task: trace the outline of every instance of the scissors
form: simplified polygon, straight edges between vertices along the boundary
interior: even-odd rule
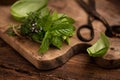
[[[77,37],[82,41],[87,42],[91,41],[94,37],[94,31],[92,23],[93,21],[97,20],[101,22],[102,22],[105,27],[106,28],[105,33],[108,37],[120,37],[120,25],[116,25],[110,26],[107,21],[106,21],[104,17],[103,17],[96,11],[96,7],[95,0],[89,0],[88,5],[82,0],[76,0],[80,6],[84,9],[85,9],[85,11],[89,14],[88,19],[88,24],[80,26],[77,31]],[[83,29],[86,28],[90,31],[89,38],[86,38],[81,35],[80,31]]]

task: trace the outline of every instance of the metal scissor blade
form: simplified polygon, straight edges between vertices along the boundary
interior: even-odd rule
[[[76,0],[79,5],[88,13],[91,13],[89,6],[82,0]]]
[[[95,0],[89,0],[89,6],[91,10],[96,11],[96,5]]]
[[[82,0],[76,0],[79,5],[90,15],[95,17],[95,18],[99,19],[99,15],[96,11],[96,7],[95,2],[94,0],[89,0],[89,5],[88,5]]]

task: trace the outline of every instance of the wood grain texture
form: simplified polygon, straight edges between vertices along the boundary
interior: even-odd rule
[[[78,52],[78,54],[73,57],[65,64],[60,67],[53,70],[46,71],[42,71],[37,69],[22,57],[20,56],[18,52],[17,52],[3,41],[3,40],[0,39],[0,80],[120,80],[119,73],[120,73],[120,69],[114,69],[108,70],[110,69],[104,69],[99,67],[92,61],[91,61],[90,57],[82,52]],[[71,11],[71,9],[66,9],[71,7],[68,7],[68,6],[64,8],[62,6],[63,6],[67,4],[68,5],[70,6],[76,4],[74,1],[75,0],[68,1],[70,0],[50,0],[52,3],[49,4],[50,8],[53,8],[63,13],[63,12],[68,14],[74,18],[75,18],[76,22],[78,23],[74,24],[77,26],[82,25],[86,23],[86,16],[84,18],[83,16],[86,15],[82,9],[81,11],[80,9],[80,14],[79,14],[77,13],[79,12],[75,6],[74,9],[76,11]],[[96,0],[97,2],[97,10],[107,19],[110,24],[117,23],[115,24],[120,24],[120,17],[119,13],[120,11],[116,9],[117,7],[118,9],[119,5],[114,4],[114,0]],[[0,26],[4,26],[8,25],[10,20],[6,19],[5,20],[5,16],[2,20],[0,18]],[[4,16],[3,12],[4,13],[8,11],[9,6],[0,6],[0,10],[2,10],[2,16]],[[60,6],[55,3],[53,3],[54,1],[58,1],[59,4],[61,1],[65,1],[65,4],[64,3]],[[97,22],[96,21],[95,24],[97,23],[97,25],[98,27],[102,25]],[[76,15],[71,15],[74,13]],[[8,24],[4,24],[4,23],[8,23]],[[109,5],[111,6],[106,6]],[[78,5],[77,7],[79,8]],[[10,15],[9,17],[11,18]],[[13,18],[12,20],[14,21]],[[80,16],[78,15],[82,15]]]

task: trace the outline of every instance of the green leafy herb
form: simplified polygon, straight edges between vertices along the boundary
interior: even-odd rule
[[[15,36],[16,35],[13,30],[11,26],[8,30],[7,28],[7,31],[6,31],[9,36]]]
[[[12,5],[10,10],[12,15],[13,15],[15,19],[20,21],[24,21],[24,20],[28,15],[27,16],[28,13],[43,9],[44,8],[46,7],[48,0],[18,0],[17,2]]]
[[[11,13],[17,20],[22,21],[23,21],[20,26],[15,28],[14,25],[12,28],[8,29],[8,34],[21,36],[23,37],[27,37],[27,38],[32,40],[36,42],[41,44],[39,50],[40,53],[43,53],[47,51],[51,45],[57,47],[59,50],[62,46],[62,43],[65,42],[68,44],[70,43],[69,39],[72,35],[73,36],[75,29],[74,25],[73,27],[74,20],[66,15],[62,14],[58,14],[57,12],[52,12],[48,10],[47,5],[48,0],[20,0],[18,1],[12,5],[11,9]]]
[[[47,51],[51,45],[57,47],[59,50],[62,46],[62,43],[65,42],[68,44],[70,43],[69,40],[70,37],[73,36],[75,29],[74,25],[73,27],[74,20],[66,15],[62,14],[58,14],[57,12],[52,12],[50,11],[46,8],[43,9],[39,11],[31,12],[28,14],[28,16],[18,29],[15,30],[19,30],[19,34],[22,36],[26,37],[33,40],[33,41],[37,42],[41,44],[40,46],[39,53],[43,53]]]
[[[90,56],[95,57],[100,57],[104,55],[107,51],[109,47],[110,44],[108,39],[103,32],[102,34],[101,32],[101,36],[99,40],[92,46],[87,49],[87,53],[88,52]]]

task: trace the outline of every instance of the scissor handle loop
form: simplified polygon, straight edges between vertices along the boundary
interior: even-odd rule
[[[77,29],[77,37],[82,41],[87,42],[91,41],[94,37],[94,31],[92,27],[93,26],[88,25],[84,25],[80,27]],[[90,34],[89,38],[85,38],[81,35],[80,31],[85,28],[86,28],[90,30]]]

